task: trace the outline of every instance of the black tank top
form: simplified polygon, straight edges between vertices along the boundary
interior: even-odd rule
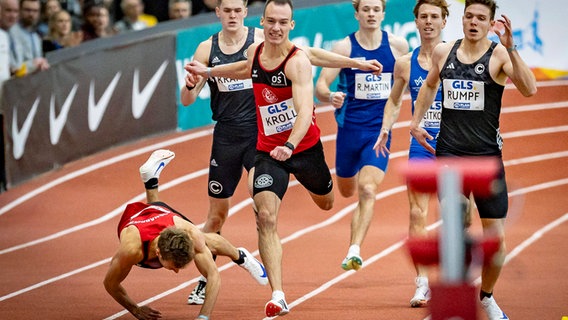
[[[256,127],[256,115],[252,83],[251,79],[239,80],[218,77],[207,79],[211,92],[211,101],[212,119],[218,122],[226,124],[234,125],[240,128],[245,127]],[[212,35],[212,44],[209,59],[209,67],[245,60],[247,60],[246,50],[254,41],[255,28],[249,28],[245,44],[238,52],[229,55],[222,52],[219,46],[219,33]]]
[[[475,156],[479,155],[492,156],[501,156],[502,140],[499,129],[499,119],[504,86],[496,83],[492,78],[489,71],[489,62],[497,43],[493,42],[485,54],[477,61],[471,64],[465,64],[460,62],[457,57],[457,50],[461,43],[461,39],[456,41],[440,73],[443,95],[442,99],[443,107],[440,130],[437,142],[436,153],[442,155]]]

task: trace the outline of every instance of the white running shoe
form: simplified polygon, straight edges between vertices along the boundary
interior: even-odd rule
[[[283,298],[279,300],[271,300],[266,303],[265,308],[265,313],[267,317],[270,317],[283,316],[289,313],[289,311],[290,311],[286,302]]]
[[[363,262],[362,258],[358,255],[352,255],[354,256],[349,256],[344,259],[341,266],[342,268],[343,269],[347,271],[352,270],[358,270],[362,267]]]
[[[202,276],[198,282],[197,286],[196,286],[190,294],[188,298],[187,303],[191,305],[201,305],[204,303],[205,297],[205,288],[207,283],[205,278]]]
[[[168,163],[175,157],[175,153],[169,150],[164,150],[162,149],[154,151],[146,162],[139,168],[141,179],[145,183],[152,178],[159,178],[161,172]]]
[[[245,256],[243,264],[239,264],[239,266],[248,271],[251,275],[259,284],[264,285],[268,284],[268,280],[267,276],[266,271],[262,263],[257,260],[247,249],[243,248],[237,248],[240,252],[244,253]]]
[[[493,297],[484,297],[481,301],[481,303],[486,314],[488,318],[488,320],[509,320],[509,318],[500,308]]]
[[[413,297],[410,301],[410,306],[414,308],[419,307],[423,307],[427,306],[428,301],[430,300],[431,296],[430,290],[428,284],[428,279],[424,277],[416,277],[415,280],[416,285],[416,289],[415,293]]]

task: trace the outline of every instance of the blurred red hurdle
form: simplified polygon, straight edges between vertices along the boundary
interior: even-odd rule
[[[476,291],[474,287],[468,283],[464,266],[468,266],[473,261],[480,263],[489,263],[499,247],[499,239],[485,239],[481,241],[474,241],[465,237],[463,227],[463,216],[461,212],[461,197],[472,192],[477,197],[490,196],[493,192],[493,182],[498,174],[499,164],[496,159],[484,157],[472,158],[445,158],[434,161],[412,161],[401,166],[399,170],[405,178],[408,187],[414,190],[426,193],[438,192],[440,199],[444,199],[441,205],[441,210],[443,223],[440,238],[409,238],[406,245],[414,262],[423,265],[434,265],[441,264],[442,273],[441,282],[431,286],[432,298],[429,304],[432,320],[460,319],[465,320],[477,320],[477,306]]]

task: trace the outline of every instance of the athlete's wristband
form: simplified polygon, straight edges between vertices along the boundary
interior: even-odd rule
[[[187,90],[190,91],[194,89],[195,87],[196,86],[189,87],[191,86],[186,85]]]
[[[293,152],[295,148],[295,146],[291,143],[288,141],[286,142],[285,142],[283,146],[287,147],[288,148]]]
[[[330,92],[329,97],[329,102],[332,103],[333,97],[335,93],[336,92]]]
[[[205,315],[200,314],[197,318],[200,319],[209,320],[209,317]]]
[[[507,50],[508,53],[512,53],[512,52],[517,50],[517,45],[513,45],[512,47],[508,47]]]
[[[211,76],[211,70],[212,68],[211,67],[207,67],[207,77],[210,78]]]

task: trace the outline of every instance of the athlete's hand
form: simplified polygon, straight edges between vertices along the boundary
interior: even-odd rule
[[[382,64],[378,61],[374,59],[370,60],[368,60],[360,61],[361,65],[360,63],[359,69],[363,71],[372,71],[374,75],[378,75],[382,73],[383,68]]]
[[[201,76],[190,74],[192,73],[187,73],[185,79],[185,85],[189,87],[195,87],[200,80],[201,78]]]
[[[376,152],[377,157],[379,157],[379,151],[385,158],[387,154],[390,154],[390,151],[386,145],[386,144],[388,140],[389,131],[385,128],[384,127],[381,131],[373,148]]]
[[[339,109],[343,106],[344,101],[346,94],[343,92],[337,91],[335,92],[331,92],[330,97],[330,103],[334,108]]]
[[[494,24],[493,30],[500,40],[501,44],[505,46],[506,48],[510,48],[514,46],[512,26],[511,21],[507,16],[502,14],[502,18],[497,20],[498,23]],[[501,25],[505,29],[503,30],[501,29]]]
[[[200,62],[195,60],[188,63],[184,66],[184,68],[187,72],[193,76],[199,75],[200,76],[207,76],[208,69],[209,68]]]
[[[410,132],[413,137],[426,149],[433,154],[435,154],[435,149],[425,140],[432,140],[433,138],[425,129],[419,126],[411,124],[410,128]]]
[[[276,160],[283,161],[287,160],[288,159],[292,156],[293,151],[289,148],[285,146],[277,146],[270,152],[270,156]]]
[[[148,306],[140,306],[135,309],[132,313],[137,319],[142,320],[152,320],[161,319],[162,317],[160,312]]]

